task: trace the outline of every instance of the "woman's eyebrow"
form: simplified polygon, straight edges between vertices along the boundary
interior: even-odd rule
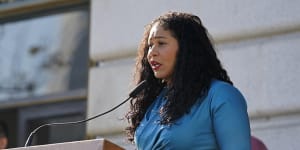
[[[155,37],[151,37],[150,40],[157,39],[167,39],[167,37],[163,36],[153,36]]]
[[[164,36],[154,36],[154,38],[167,38]]]

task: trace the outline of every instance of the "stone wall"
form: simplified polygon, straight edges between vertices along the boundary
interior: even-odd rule
[[[142,36],[144,26],[157,16],[168,11],[182,11],[194,13],[200,17],[215,41],[217,52],[224,66],[235,84],[242,92],[247,100],[249,114],[251,118],[251,124],[252,134],[262,139],[271,150],[290,149],[295,149],[300,146],[298,132],[300,128],[300,104],[299,99],[300,81],[298,77],[300,73],[299,61],[300,25],[300,9],[296,8],[300,5],[300,1],[269,0],[221,1],[195,0],[187,1],[129,1],[123,2],[114,0],[106,1],[93,0],[91,4],[91,26],[90,59],[100,62],[99,67],[90,68],[88,112],[89,117],[106,110],[119,103],[127,97],[127,93],[131,88],[132,74],[137,46]],[[120,120],[127,109],[127,105],[108,115],[88,123],[87,130],[89,136],[109,137],[113,133],[122,132],[127,122]]]

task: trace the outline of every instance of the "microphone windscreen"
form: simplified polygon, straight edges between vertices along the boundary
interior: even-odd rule
[[[130,93],[129,95],[131,98],[135,98],[146,86],[146,80],[144,80],[138,84]]]

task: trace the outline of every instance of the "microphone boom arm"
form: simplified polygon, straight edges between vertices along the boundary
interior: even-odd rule
[[[130,93],[128,98],[116,106],[107,111],[92,117],[87,119],[76,121],[70,122],[56,123],[52,123],[44,124],[38,127],[31,132],[27,139],[24,147],[26,147],[30,146],[33,138],[36,132],[40,129],[46,126],[66,125],[77,124],[83,123],[94,119],[98,117],[102,116],[113,111],[125,103],[132,98],[134,98],[145,88],[146,84],[146,80],[140,82]]]

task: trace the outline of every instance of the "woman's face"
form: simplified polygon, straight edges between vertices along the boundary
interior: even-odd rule
[[[155,23],[151,29],[149,34],[148,41],[149,48],[147,56],[148,62],[150,65],[154,73],[154,77],[165,80],[169,82],[172,75],[173,74],[176,60],[176,55],[179,48],[177,39],[174,38],[169,30],[165,30],[162,26],[159,25],[159,23]]]

